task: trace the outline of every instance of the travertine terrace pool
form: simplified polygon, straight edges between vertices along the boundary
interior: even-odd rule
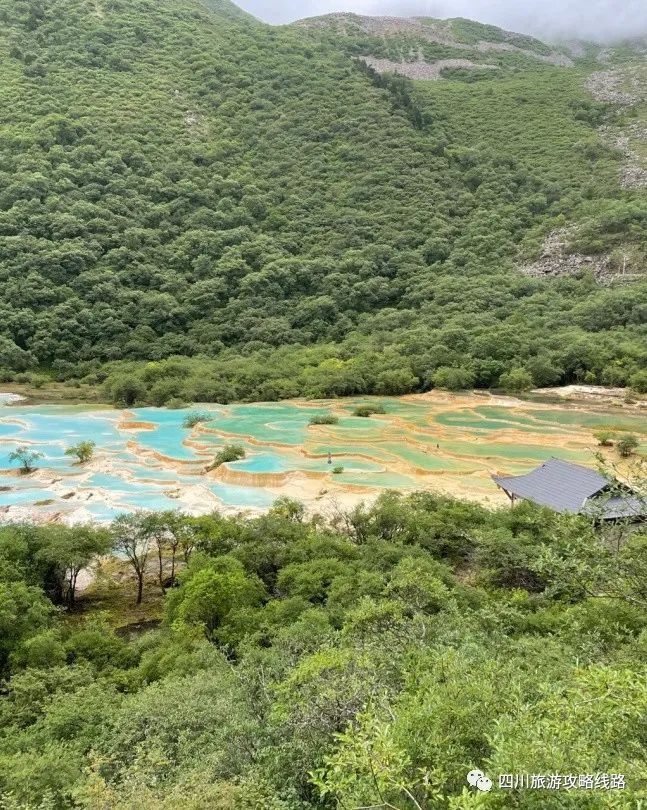
[[[452,494],[497,503],[501,497],[489,477],[496,472],[522,473],[553,456],[594,466],[596,446],[592,431],[606,426],[633,431],[644,439],[647,432],[647,415],[619,408],[603,410],[563,405],[544,405],[488,395],[433,394],[396,398],[194,406],[186,409],[136,408],[124,411],[86,406],[6,404],[0,407],[0,506],[5,519],[25,518],[108,521],[118,513],[138,509],[182,509],[193,514],[212,511],[265,510],[282,494],[301,499],[313,508],[331,501],[348,504],[389,488],[408,490],[431,488]],[[22,476],[8,460],[12,449],[25,444],[44,455],[33,474]],[[244,446],[246,457],[205,474],[217,450],[233,442]],[[95,457],[86,465],[78,465],[64,451],[84,438],[96,442]],[[353,416],[355,406],[366,403],[382,405],[386,413],[365,418]],[[182,425],[191,409],[210,414],[210,419],[189,430]],[[312,416],[331,412],[339,419],[335,425],[308,425]],[[340,465],[344,472],[331,472]]]

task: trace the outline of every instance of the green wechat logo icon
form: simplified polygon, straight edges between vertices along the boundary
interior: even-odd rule
[[[473,787],[484,792],[490,791],[492,787],[492,780],[484,774],[481,770],[473,769],[467,775],[467,782]]]

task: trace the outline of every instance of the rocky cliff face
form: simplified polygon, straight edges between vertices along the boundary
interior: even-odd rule
[[[364,35],[383,38],[404,37],[443,46],[459,51],[467,51],[480,53],[501,52],[518,55],[549,64],[563,66],[573,66],[573,60],[566,50],[553,49],[531,37],[526,37],[491,26],[482,26],[461,20],[440,20],[428,18],[405,18],[385,16],[372,17],[346,13],[338,13],[298,21],[295,26],[317,30],[330,30],[341,36]],[[463,33],[460,24],[467,23],[476,30],[469,29],[469,35]],[[480,38],[479,33],[490,38]]]
[[[621,152],[624,157],[621,173],[621,183],[626,188],[647,188],[647,57],[638,50],[635,64],[621,65],[592,73],[586,80],[586,86],[596,99],[618,108],[625,114],[618,119],[601,127],[600,131],[606,142]]]

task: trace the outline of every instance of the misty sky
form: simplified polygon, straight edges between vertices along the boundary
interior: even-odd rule
[[[337,11],[351,11],[359,14],[446,17],[461,16],[495,24],[517,32],[532,33],[549,38],[574,36],[606,40],[647,33],[647,0],[304,0],[297,4],[289,0],[238,0],[239,5],[259,18],[272,23],[282,23],[305,17]]]

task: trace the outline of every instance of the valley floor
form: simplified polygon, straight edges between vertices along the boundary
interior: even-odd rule
[[[35,471],[19,476],[15,468],[3,469],[0,502],[4,520],[61,521],[70,524],[111,521],[117,514],[139,509],[180,510],[196,516],[217,510],[224,514],[266,512],[277,498],[288,497],[304,503],[309,513],[329,515],[374,499],[388,488],[402,491],[429,490],[494,506],[507,504],[507,497],[492,483],[492,474],[524,474],[553,456],[596,468],[600,452],[616,468],[627,466],[612,444],[600,446],[595,434],[605,430],[613,435],[637,434],[639,455],[645,451],[647,416],[640,401],[626,398],[622,390],[577,385],[566,389],[541,389],[524,399],[481,392],[454,394],[439,391],[401,397],[196,406],[190,409],[139,408],[123,411],[97,405],[19,404],[4,408],[0,417],[0,445],[8,453],[21,445],[41,454]],[[95,441],[95,455],[85,464],[75,463],[63,452],[72,442]],[[209,470],[215,454],[232,444],[240,448],[243,457]],[[357,408],[368,403],[383,411],[366,418],[354,415]],[[201,412],[201,420],[191,428],[184,425],[188,416]],[[332,424],[312,424],[313,418],[328,415]]]

